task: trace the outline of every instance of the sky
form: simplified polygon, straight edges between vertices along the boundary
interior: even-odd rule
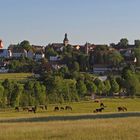
[[[64,34],[67,33],[70,44],[84,44],[88,42],[96,44],[108,44],[113,42],[118,43],[121,38],[127,38],[132,45],[135,39],[140,39],[140,0],[0,0],[0,39],[2,39],[6,49],[10,44],[15,44],[19,43],[24,40],[28,40],[31,44],[42,45],[46,45],[50,43],[55,43],[62,42],[64,38]]]

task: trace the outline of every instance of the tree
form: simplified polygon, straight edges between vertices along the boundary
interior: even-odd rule
[[[72,67],[72,71],[77,71],[78,73],[79,69],[79,63],[75,61],[74,63],[73,61]]]
[[[33,95],[35,98],[35,103],[36,105],[41,104],[45,104],[46,100],[46,89],[44,85],[41,85],[37,80],[34,84],[34,88],[33,86],[34,91],[34,95]]]
[[[6,103],[5,105],[5,97],[6,99],[4,92],[4,88],[0,83],[0,107],[5,107]]]
[[[136,47],[140,47],[140,40],[135,40],[134,43]]]
[[[85,83],[83,81],[79,80],[76,85],[77,90],[78,94],[80,97],[84,97],[87,92],[87,89]]]
[[[23,91],[23,86],[21,84],[15,83],[14,86],[13,91],[11,95],[11,100],[10,98],[11,102],[10,100],[11,104],[11,106],[16,107],[14,106],[19,106],[20,104],[20,97]]]
[[[29,41],[25,40],[21,42],[19,46],[23,48],[28,51],[28,50],[32,49],[32,46],[31,46]]]
[[[46,47],[45,54],[45,56],[49,61],[50,57],[51,56],[57,56],[59,54],[51,47]]]
[[[97,87],[97,94],[102,95],[103,92],[104,94],[105,88],[104,83],[99,79],[97,77],[94,81],[94,82]]]
[[[127,94],[132,96],[137,95],[139,95],[140,91],[140,83],[138,78],[136,74],[130,70],[126,70],[128,71],[125,71],[125,77],[124,77],[126,85],[125,85],[127,92]]]
[[[110,79],[111,88],[110,92],[111,90],[111,96],[113,93],[117,93],[119,90],[119,85],[114,77],[112,76]]]
[[[110,53],[108,57],[108,60],[109,64],[114,65],[112,66],[117,66],[118,67],[120,63],[124,60],[120,53],[118,51],[114,51]]]
[[[96,93],[97,89],[96,85],[91,81],[86,81],[87,92],[88,91],[90,93]]]
[[[134,54],[137,60],[136,63],[137,66],[140,66],[140,47],[134,49]]]
[[[105,91],[106,95],[109,95],[111,87],[110,81],[108,80],[107,79],[104,83],[105,87]]]
[[[122,47],[127,47],[128,45],[128,39],[126,38],[122,38],[119,43],[119,46]]]

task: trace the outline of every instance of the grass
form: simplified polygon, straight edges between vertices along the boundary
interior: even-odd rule
[[[139,140],[140,136],[140,132],[139,127],[140,127],[140,123],[138,123],[140,119],[137,117],[133,117],[135,118],[127,118],[107,119],[86,120],[70,121],[63,121],[43,122],[35,122],[31,123],[27,122],[21,123],[5,123],[0,125],[0,139],[3,140],[32,140],[86,140],[115,140]]]
[[[92,140],[139,140],[140,138],[140,98],[134,99],[102,99],[104,103],[107,107],[102,113],[93,113],[94,109],[99,107],[99,104],[92,101],[80,102],[65,104],[52,104],[48,105],[48,111],[41,111],[39,108],[36,114],[21,111],[19,112],[15,112],[14,109],[10,109],[0,110],[0,140],[35,140]],[[61,106],[70,105],[74,109],[71,111],[52,111],[56,105]],[[127,112],[117,112],[116,108],[119,106],[126,106],[128,110]]]
[[[33,73],[2,73],[4,74],[0,74],[0,80],[8,79],[11,80],[20,80],[25,79],[33,75],[31,74]]]

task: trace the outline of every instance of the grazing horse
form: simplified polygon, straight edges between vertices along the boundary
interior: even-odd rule
[[[72,107],[71,106],[67,106],[66,105],[65,110],[72,110]]]
[[[103,108],[108,106],[105,106],[101,101],[100,106],[100,107],[104,107]]]
[[[60,110],[64,110],[64,107],[60,107]]]
[[[47,105],[43,106],[45,107],[45,110],[47,110]]]
[[[127,111],[127,108],[123,106],[121,106],[117,108],[118,110],[118,112],[123,111]]]
[[[99,103],[101,101],[99,100],[94,100],[95,103]]]
[[[15,107],[15,109],[18,113],[19,111],[19,107]]]
[[[23,111],[28,111],[29,107],[23,107],[23,109],[22,107]]]
[[[45,109],[45,106],[43,105],[38,105],[39,108],[43,110]]]
[[[28,108],[28,112],[32,112],[36,113],[37,109],[37,106],[35,106],[31,108]]]
[[[54,111],[58,111],[59,109],[59,107],[57,105],[55,108],[54,106]]]
[[[105,109],[103,107],[101,108],[96,109],[92,112],[96,113],[99,112],[103,112],[101,111]]]

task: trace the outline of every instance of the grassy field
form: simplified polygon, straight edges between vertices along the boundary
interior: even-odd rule
[[[72,106],[73,110],[71,111],[53,111],[55,105],[48,105],[48,111],[43,111],[39,109],[36,114],[32,113],[24,112],[23,111],[17,112],[13,109],[4,109],[6,110],[0,109],[0,140],[40,140],[140,140],[140,99],[136,99],[102,99],[104,103],[107,107],[102,113],[93,113],[94,109],[99,107],[99,104],[92,101],[75,103],[63,104],[57,106],[63,106],[68,105]],[[126,106],[128,110],[127,112],[117,112],[116,108],[121,105]]]
[[[33,73],[4,73],[0,74],[0,80],[8,79],[11,80],[20,80],[25,79],[33,75],[31,74]]]

